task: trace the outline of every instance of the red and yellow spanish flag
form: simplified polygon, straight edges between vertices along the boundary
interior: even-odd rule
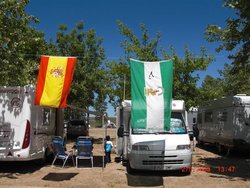
[[[74,69],[76,62],[76,57],[66,57],[46,56],[41,56],[39,72],[37,80],[35,99],[35,105],[45,106],[59,108],[67,108],[67,97],[69,93],[72,80],[73,79]]]

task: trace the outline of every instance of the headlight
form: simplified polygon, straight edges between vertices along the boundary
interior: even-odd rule
[[[176,151],[177,150],[190,150],[191,149],[191,145],[177,145]]]
[[[149,149],[150,148],[146,145],[134,145],[132,146],[132,150],[134,150],[139,151],[137,150],[144,151],[148,151]]]

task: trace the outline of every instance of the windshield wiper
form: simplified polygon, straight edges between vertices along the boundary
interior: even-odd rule
[[[172,134],[174,132],[167,131],[164,131],[160,132],[155,132],[155,134]]]

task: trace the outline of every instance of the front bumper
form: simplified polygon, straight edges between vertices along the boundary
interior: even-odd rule
[[[161,152],[153,151],[135,152],[131,152],[129,155],[129,161],[131,168],[141,170],[181,170],[185,168],[191,168],[192,164],[192,151],[190,150],[176,150],[172,151],[165,151]]]

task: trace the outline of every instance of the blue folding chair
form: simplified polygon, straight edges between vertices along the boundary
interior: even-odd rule
[[[91,138],[89,137],[88,137],[81,136],[77,138],[76,145],[77,149],[76,162],[76,167],[78,167],[78,160],[85,159],[90,159],[91,161],[91,165],[93,169],[93,143]]]
[[[62,168],[64,167],[69,157],[70,158],[71,158],[73,162],[74,167],[75,166],[73,152],[73,150],[70,150],[66,151],[65,148],[64,141],[62,137],[58,136],[54,137],[53,136],[52,141],[54,150],[54,154],[55,156],[51,166],[53,166],[56,160],[59,159],[63,160],[63,164]]]

